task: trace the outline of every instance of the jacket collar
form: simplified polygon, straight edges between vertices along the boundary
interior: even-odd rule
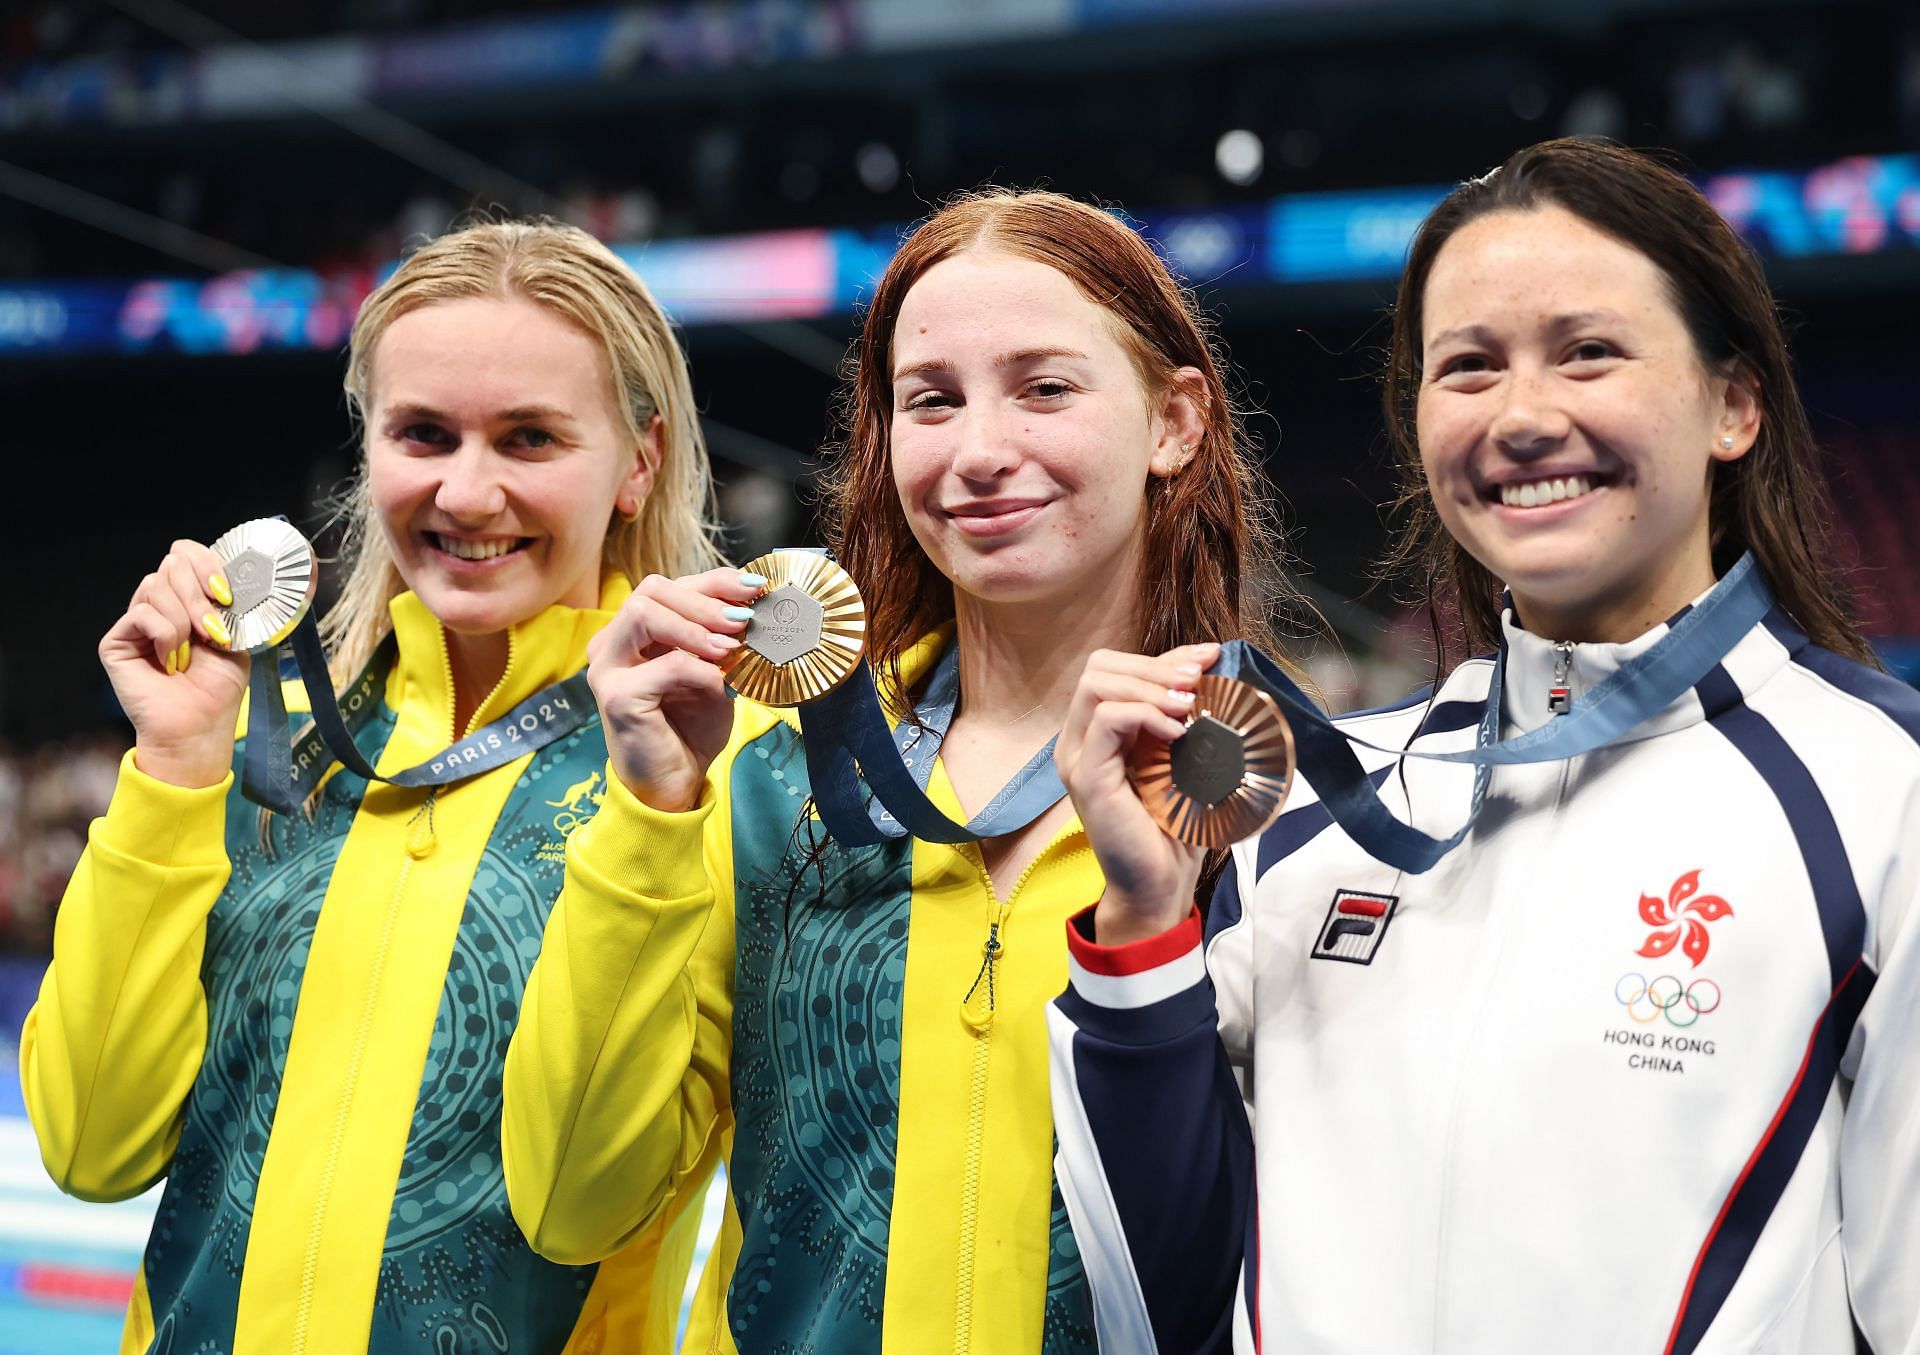
[[[625,576],[611,571],[602,581],[600,602],[597,608],[579,609],[557,604],[509,628],[509,657],[505,674],[476,711],[471,728],[480,728],[513,708],[516,704],[585,667],[587,642],[612,619],[614,613],[632,590]],[[409,591],[396,595],[388,605],[399,655],[387,681],[386,700],[394,710],[428,712],[440,722],[445,743],[459,736],[452,728],[454,716],[453,685],[445,629],[417,595]]]
[[[955,623],[949,619],[907,647],[901,654],[899,666],[901,680],[907,693],[911,693],[922,687],[947,648],[954,642]],[[900,693],[881,687],[882,704],[890,723],[896,723],[906,715],[906,703],[901,700]]]
[[[903,651],[900,661],[900,674],[905,690],[911,693],[921,688],[947,649],[954,643],[956,623],[950,620],[927,633]],[[958,823],[968,817],[948,778],[943,761],[936,761],[927,788],[927,793],[934,803]],[[1038,865],[1053,855],[1057,849],[1066,850],[1079,842],[1084,829],[1076,811],[1044,848],[1034,864]],[[889,722],[897,724],[904,717],[905,707],[897,693],[882,688],[881,701]],[[957,850],[972,857],[984,872],[977,844],[967,843],[952,848],[916,841],[916,850]]]
[[[1549,692],[1556,683],[1557,648],[1552,641],[1527,631],[1517,620],[1509,596],[1503,608],[1503,728],[1509,737],[1543,727],[1554,718],[1549,706]],[[1567,685],[1575,702],[1612,674],[1659,643],[1672,626],[1721,585],[1717,583],[1668,619],[1632,640],[1619,644],[1579,643],[1572,644]],[[1751,693],[1788,662],[1790,652],[1771,636],[1765,622],[1746,633],[1720,663],[1742,693]],[[1708,716],[1697,689],[1691,689],[1622,739],[1623,743],[1653,737],[1695,724]]]

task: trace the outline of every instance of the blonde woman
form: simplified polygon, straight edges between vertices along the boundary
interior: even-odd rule
[[[509,1214],[498,1150],[501,1064],[572,830],[596,810],[607,753],[597,720],[531,754],[452,785],[410,790],[335,770],[299,814],[262,821],[229,773],[249,661],[230,650],[216,607],[231,596],[207,548],[182,540],[140,585],[98,650],[137,739],[58,914],[54,959],[21,1041],[22,1081],[46,1166],[61,1189],[90,1200],[124,1199],[168,1178],[127,1319],[122,1352],[540,1352],[669,1349],[696,1219],[676,1214],[597,1266],[553,1265],[530,1252]],[[634,275],[590,235],[550,223],[475,225],[422,247],[364,305],[352,334],[345,391],[364,432],[344,591],[323,625],[336,680],[395,654],[355,740],[382,774],[420,762],[584,666],[586,645],[645,573],[679,574],[712,566],[709,472],[683,359],[661,310]]]

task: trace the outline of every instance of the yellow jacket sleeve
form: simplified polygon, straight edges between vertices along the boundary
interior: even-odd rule
[[[21,1036],[20,1063],[24,1096],[46,1168],[61,1190],[88,1200],[119,1200],[138,1194],[165,1172],[177,1142],[182,1109],[202,1062],[207,1028],[207,1001],[200,974],[207,919],[229,876],[224,826],[230,776],[218,786],[189,790],[157,781],[136,769],[131,752],[124,758],[108,811],[96,822],[55,918],[54,957]]]
[[[580,1264],[607,1258],[662,1215],[683,1192],[704,1184],[729,1121],[728,1089],[734,942],[728,806],[714,787],[725,785],[731,757],[717,761],[699,806],[683,814],[660,813],[633,797],[609,768],[607,796],[597,816],[569,838],[564,887],[549,920],[506,1060],[503,1089],[503,1164],[512,1210],[533,1249],[559,1263]]]

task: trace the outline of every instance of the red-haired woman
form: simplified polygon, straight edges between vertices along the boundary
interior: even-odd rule
[[[508,1060],[503,1146],[513,1206],[536,1250],[577,1261],[610,1253],[666,1207],[716,1135],[731,1136],[728,1225],[688,1342],[694,1350],[1031,1353],[1093,1350],[1084,1283],[1053,1177],[1046,1046],[1046,1006],[1066,983],[1065,918],[1101,892],[1101,875],[1064,795],[1025,827],[961,847],[911,839],[851,852],[820,840],[799,731],[775,711],[729,703],[717,663],[737,644],[761,581],[721,570],[676,581],[648,579],[596,646],[590,674],[605,717],[614,774],[601,815],[571,839],[567,877]],[[923,703],[930,684],[958,689],[927,791],[948,814],[965,820],[1024,770],[1043,764],[1087,657],[1101,648],[1151,652],[1196,677],[1219,636],[1263,633],[1241,601],[1266,552],[1236,413],[1194,304],[1138,235],[1107,213],[1052,193],[993,192],[960,198],[919,227],[889,267],[865,317],[826,519],[831,541],[870,605],[869,651],[886,690]],[[1171,721],[1192,698],[1169,689],[1161,701]]]
[[[1063,1173],[1105,1340],[1126,1351],[1462,1351],[1471,1353],[1920,1351],[1920,696],[1874,669],[1820,547],[1824,506],[1813,448],[1772,300],[1754,260],[1697,189],[1648,158],[1614,147],[1565,140],[1532,147],[1448,197],[1418,232],[1398,295],[1385,406],[1417,522],[1401,553],[1452,584],[1473,652],[1430,697],[1345,722],[1375,745],[1454,754],[1500,731],[1548,745],[1612,708],[1628,732],[1582,757],[1494,768],[1468,839],[1423,875],[1382,864],[1306,794],[1266,834],[1235,849],[1204,927],[1193,908],[1197,860],[1154,829],[1119,773],[1119,752],[1146,717],[1088,682],[1061,739],[1062,770],[1108,876],[1108,892],[1072,932],[1073,988],[1058,1004],[1056,1087]],[[1429,834],[1453,832],[1477,797],[1467,768],[1367,755],[1394,813]]]

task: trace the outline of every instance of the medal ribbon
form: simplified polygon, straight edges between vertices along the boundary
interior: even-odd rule
[[[1483,804],[1493,767],[1572,759],[1610,744],[1673,703],[1706,676],[1775,603],[1750,553],[1651,647],[1610,675],[1549,724],[1526,734],[1499,741],[1505,655],[1496,662],[1474,748],[1450,753],[1419,752],[1375,745],[1341,730],[1273,660],[1242,640],[1227,641],[1212,673],[1248,682],[1268,693],[1287,711],[1294,728],[1298,767],[1333,817],[1356,843],[1381,862],[1416,875],[1429,869],[1470,833]],[[845,684],[799,709],[815,803],[827,830],[844,846],[866,846],[908,835],[951,844],[1014,831],[1033,821],[1065,793],[1052,762],[1052,741],[964,827],[942,813],[923,792],[957,700],[957,653],[951,646],[930,680],[922,719],[926,734],[904,720],[899,730],[889,730],[870,671],[863,662]],[[1460,830],[1438,839],[1396,818],[1381,800],[1353,752],[1356,746],[1401,757],[1474,766],[1475,778],[1468,816]],[[872,791],[872,804],[862,802],[861,782]]]
[[[527,698],[506,714],[416,766],[383,777],[362,754],[354,737],[375,711],[377,695],[397,653],[397,640],[390,634],[348,690],[344,703],[336,698],[315,619],[308,614],[287,642],[269,653],[255,654],[250,679],[251,698],[242,781],[245,798],[283,814],[297,810],[326,771],[337,761],[368,780],[409,787],[448,785],[480,774],[549,745],[598,717],[584,670]],[[291,741],[281,685],[279,659],[289,652],[309,694],[314,725],[296,745]]]
[[[890,729],[869,668],[863,661],[844,684],[798,708],[816,809],[831,835],[844,846],[871,846],[910,835],[924,840],[954,844],[1013,833],[1033,822],[1067,794],[1052,758],[1058,734],[1031,758],[979,813],[962,826],[941,811],[926,794],[934,763],[957,708],[959,689],[957,644],[950,644],[940,659],[915,710],[920,722],[905,721]],[[859,790],[863,779],[873,792],[871,801],[863,801]]]
[[[1571,759],[1602,748],[1646,722],[1702,680],[1775,604],[1770,590],[1750,554],[1744,556],[1710,594],[1672,625],[1667,633],[1644,653],[1620,667],[1547,725],[1505,741],[1498,741],[1505,655],[1495,665],[1474,749],[1448,753],[1423,752],[1378,746],[1341,730],[1269,657],[1242,641],[1229,641],[1213,671],[1263,688],[1285,708],[1294,726],[1298,772],[1312,785],[1332,817],[1353,840],[1377,860],[1412,874],[1424,873],[1469,834],[1481,810],[1493,767]],[[1468,816],[1459,830],[1445,839],[1433,837],[1396,818],[1378,796],[1353,751],[1356,746],[1401,757],[1475,766],[1476,772]]]

